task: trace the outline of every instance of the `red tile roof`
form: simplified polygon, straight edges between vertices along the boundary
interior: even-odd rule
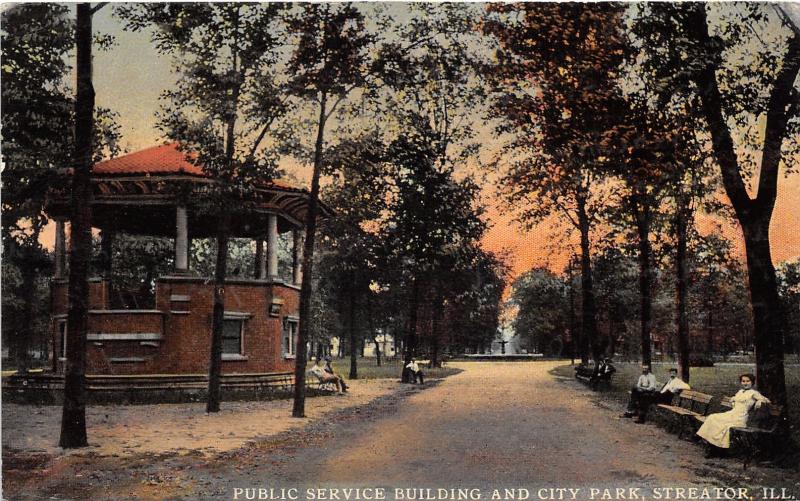
[[[179,150],[177,143],[170,143],[153,147],[94,164],[92,172],[96,175],[154,175],[185,174],[194,176],[207,177],[203,170],[189,161],[186,153]],[[273,180],[271,184],[276,187],[295,190],[300,190],[300,188],[280,180]]]

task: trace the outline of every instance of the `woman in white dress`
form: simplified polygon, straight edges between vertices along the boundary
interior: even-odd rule
[[[734,427],[743,427],[747,425],[748,414],[754,407],[759,408],[762,404],[771,402],[753,387],[756,378],[751,374],[742,374],[740,378],[741,389],[731,399],[732,409],[726,412],[711,414],[707,416],[705,421],[696,434],[702,438],[712,447],[708,452],[712,454],[719,449],[730,449],[730,429]]]

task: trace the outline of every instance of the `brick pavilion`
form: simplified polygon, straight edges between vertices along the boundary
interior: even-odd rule
[[[213,284],[209,277],[202,277],[190,268],[189,250],[193,239],[214,237],[216,221],[196,205],[203,190],[216,181],[187,159],[175,144],[166,144],[98,163],[93,168],[92,226],[100,231],[102,255],[99,276],[91,279],[87,342],[87,375],[199,375],[207,373],[210,354]],[[301,278],[301,230],[308,206],[308,191],[277,180],[259,186],[241,202],[243,209],[232,215],[230,237],[256,240],[256,265],[249,278],[238,277],[227,280],[222,363],[223,374],[253,374],[286,373],[294,367],[295,336],[299,319],[299,285]],[[127,304],[122,306],[111,298],[111,251],[114,235],[120,233],[174,238],[174,270],[169,274],[155,278],[154,297],[146,307]],[[65,220],[68,215],[68,197],[63,193],[54,195],[48,205],[48,213],[56,222],[56,261],[52,287],[53,370],[57,373],[64,373],[67,301]],[[292,260],[291,279],[280,279],[277,248],[280,234],[292,234]],[[323,205],[321,217],[330,213]]]

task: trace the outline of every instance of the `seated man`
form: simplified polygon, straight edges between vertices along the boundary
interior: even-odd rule
[[[629,417],[638,416],[637,423],[643,423],[647,408],[650,404],[657,391],[657,382],[655,376],[651,373],[649,365],[642,365],[642,373],[639,377],[636,385],[631,389],[630,398],[627,409],[622,417]]]
[[[610,376],[616,372],[616,369],[613,364],[612,359],[608,358],[604,358],[606,359],[601,359],[597,366],[596,371],[595,378],[600,379],[606,379],[610,380]]]
[[[314,364],[308,372],[312,374],[322,383],[334,383],[339,394],[344,393],[341,377],[325,372],[323,368],[319,366],[318,362],[315,357],[311,357]]]
[[[672,402],[674,395],[679,394],[681,391],[690,389],[690,386],[679,377],[678,376],[678,370],[672,367],[669,371],[670,377],[669,381],[664,384],[656,398],[656,402],[668,404]]]
[[[325,363],[324,371],[332,375],[338,376],[340,379],[343,391],[346,392],[348,387],[346,385],[343,377],[336,374],[332,367],[332,356],[328,355],[324,357]]]
[[[420,384],[424,384],[423,375],[422,371],[417,363],[413,357],[406,366],[406,368],[409,372],[411,377],[410,378],[412,383],[416,383],[417,379],[419,379]]]

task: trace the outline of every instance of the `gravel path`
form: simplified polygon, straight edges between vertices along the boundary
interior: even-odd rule
[[[309,472],[314,472],[315,483],[326,485],[426,487],[496,487],[639,486],[709,484],[689,468],[703,457],[701,449],[679,441],[654,426],[643,426],[617,417],[591,403],[590,399],[556,381],[548,371],[559,364],[555,362],[520,363],[466,362],[455,366],[465,370],[461,373],[447,378],[434,388],[411,395],[398,405],[395,412],[353,430],[342,424],[335,430],[328,430],[333,439],[280,459],[280,469],[250,471],[229,484],[256,485],[306,485]]]

